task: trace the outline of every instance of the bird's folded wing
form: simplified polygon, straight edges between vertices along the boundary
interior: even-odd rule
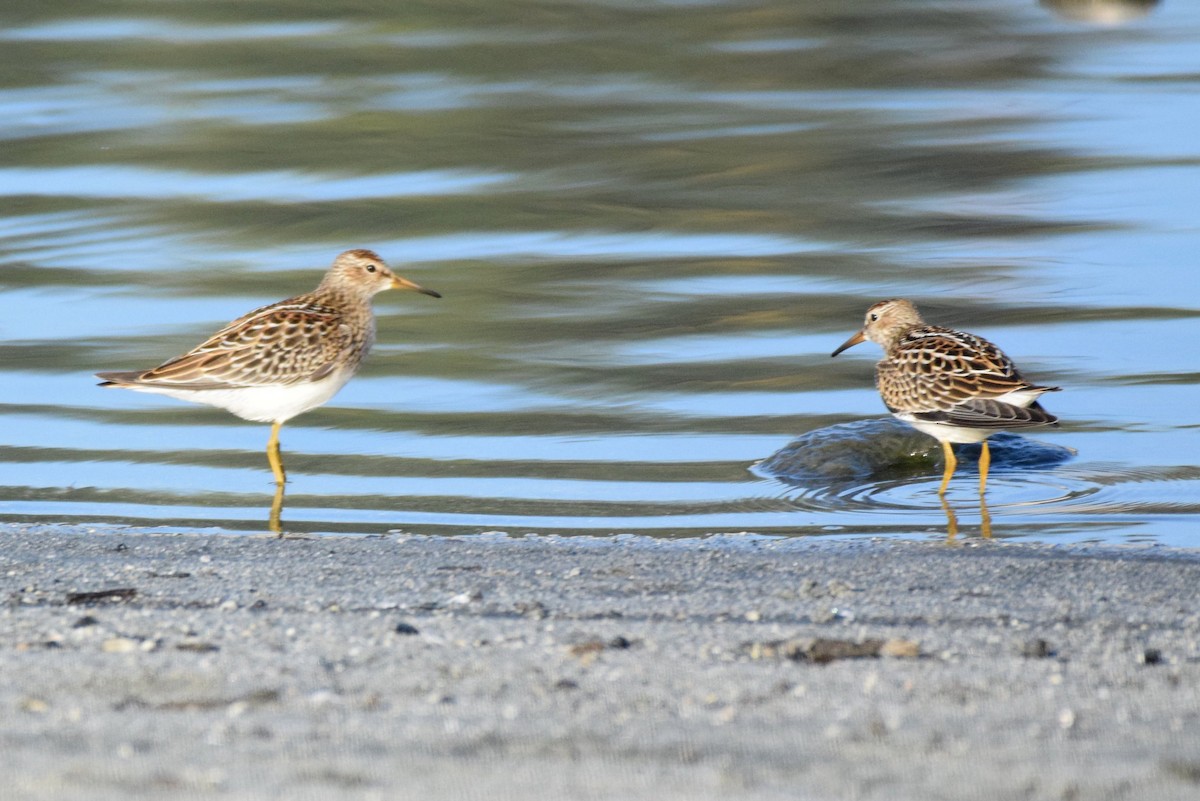
[[[232,323],[189,352],[138,375],[135,383],[203,390],[291,384],[323,377],[349,346],[350,333],[337,310],[319,306],[291,304],[285,302],[260,309]]]
[[[892,358],[878,364],[879,387],[885,403],[894,410],[912,411],[948,412],[976,399],[996,399],[1012,393],[1050,391],[1031,384],[1022,377],[1009,359],[990,342],[961,332],[948,331],[946,335],[927,335],[910,347],[901,347]]]
[[[1003,429],[1051,425],[1057,422],[1057,418],[1047,412],[1037,402],[1028,407],[1017,406],[992,399],[973,399],[948,409],[911,413],[914,419],[923,421],[944,423],[965,428],[982,429],[992,428]]]

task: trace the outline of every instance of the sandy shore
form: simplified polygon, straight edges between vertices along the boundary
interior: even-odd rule
[[[989,542],[938,543],[785,541],[733,536],[672,544],[643,539],[335,538],[292,540],[6,526],[0,556],[5,585],[0,646],[0,747],[6,798],[435,799],[1194,799],[1200,795],[1200,554],[1152,548],[1055,547]]]

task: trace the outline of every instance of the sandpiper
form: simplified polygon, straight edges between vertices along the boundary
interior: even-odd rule
[[[979,493],[984,494],[990,460],[987,438],[999,430],[1054,425],[1058,419],[1044,410],[1037,399],[1044,393],[1061,389],[1031,384],[1022,377],[1011,360],[994,344],[976,335],[954,329],[926,324],[913,304],[904,298],[880,301],[867,310],[864,327],[834,351],[832,357],[867,339],[881,345],[885,356],[876,366],[876,383],[885,404],[895,417],[936,438],[942,445],[946,463],[938,495],[944,495],[957,463],[950,443],[981,443]]]
[[[266,454],[277,485],[282,486],[286,479],[279,448],[279,432],[283,422],[327,402],[353,377],[373,343],[376,328],[370,299],[377,293],[392,288],[412,290],[440,299],[440,294],[395,275],[378,255],[367,249],[352,249],[339,255],[315,291],[259,308],[231,322],[203,343],[184,354],[148,370],[97,373],[103,387],[116,387],[159,394],[222,408],[246,420],[273,423]]]

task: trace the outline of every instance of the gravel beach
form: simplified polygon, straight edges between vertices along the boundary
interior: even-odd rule
[[[25,799],[195,798],[254,799],[1193,799],[1200,793],[1200,554],[1154,547],[1049,546],[998,542],[819,541],[728,535],[688,541],[501,536],[284,539],[9,525],[4,527],[0,710],[1,798]]]

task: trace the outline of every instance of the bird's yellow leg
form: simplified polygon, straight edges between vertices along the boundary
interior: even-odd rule
[[[943,479],[938,491],[939,496],[944,495],[948,486],[950,480],[957,466],[957,461],[949,442],[943,440],[942,445],[945,463]]]
[[[984,439],[978,464],[979,474],[979,491],[981,498],[985,492],[990,462],[990,451],[988,441]]]
[[[280,451],[279,434],[282,422],[275,422],[272,426],[270,438],[267,447],[267,452],[268,460],[276,482],[279,485],[283,485],[286,481],[286,476],[282,462]]]

